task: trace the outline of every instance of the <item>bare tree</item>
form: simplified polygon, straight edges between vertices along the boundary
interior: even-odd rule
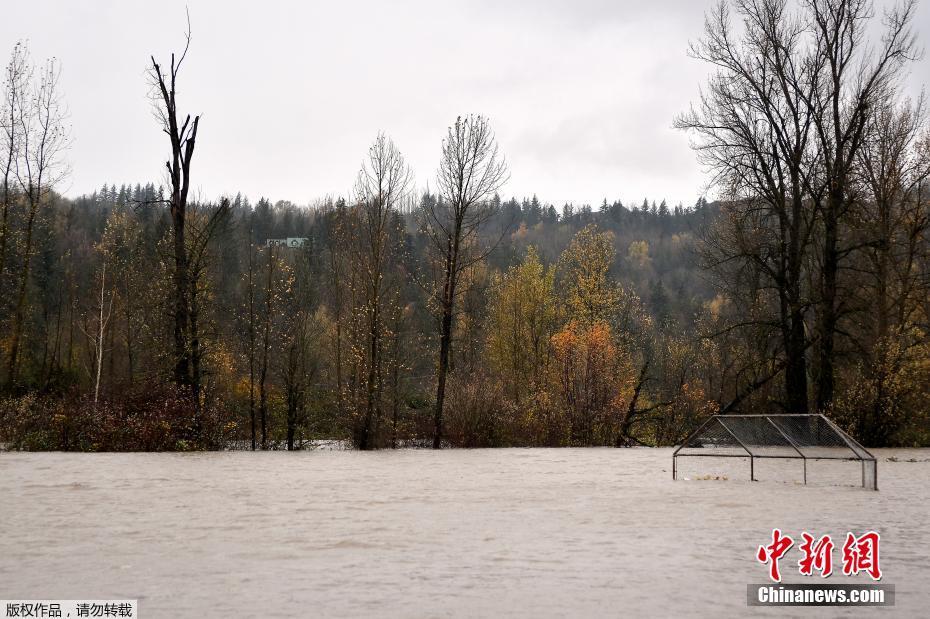
[[[698,108],[678,118],[677,125],[694,133],[700,160],[711,169],[728,199],[720,225],[705,239],[705,261],[729,297],[743,306],[737,321],[724,329],[747,329],[760,333],[774,367],[784,371],[785,407],[791,412],[805,412],[808,406],[808,349],[814,344],[818,350],[816,404],[822,410],[833,398],[835,343],[839,320],[848,310],[839,280],[841,263],[856,249],[844,237],[850,207],[855,199],[850,176],[870,113],[913,52],[913,39],[908,29],[914,3],[908,2],[887,14],[886,30],[876,53],[872,53],[864,34],[872,11],[866,0],[805,0],[796,5],[785,0],[736,0],[719,4],[707,17],[705,37],[692,48],[692,54],[718,68]],[[744,26],[738,34],[729,22],[729,7],[733,5]],[[817,330],[810,336],[806,316],[815,307]]]
[[[930,135],[927,131],[924,100],[896,102],[889,96],[871,115],[854,171],[855,182],[862,187],[863,198],[852,205],[853,245],[860,247],[849,266],[856,274],[853,298],[855,320],[847,332],[862,355],[861,374],[873,387],[870,401],[864,401],[852,411],[857,435],[870,437],[874,444],[887,444],[902,422],[901,410],[906,404],[901,401],[902,373],[913,353],[924,341],[924,331],[918,327],[922,319],[922,306],[930,295],[930,282],[919,266],[930,258],[927,236],[930,231],[930,187]]]
[[[188,18],[185,48],[178,59],[173,52],[166,72],[152,55],[149,73],[156,115],[171,144],[171,158],[165,163],[171,190],[169,205],[172,224],[174,269],[173,274],[174,362],[174,380],[179,387],[194,387],[195,378],[192,374],[192,356],[190,330],[190,294],[189,268],[185,234],[187,207],[190,184],[190,169],[194,152],[200,116],[185,116],[183,122],[179,120],[176,89],[179,72],[189,49],[191,38],[190,23]]]
[[[930,134],[927,127],[925,102],[922,96],[914,103],[907,101],[897,105],[890,101],[881,104],[872,116],[860,151],[857,155],[856,175],[867,191],[867,198],[854,205],[856,218],[860,232],[857,240],[868,261],[859,271],[871,276],[868,281],[859,284],[868,290],[865,317],[875,340],[881,340],[912,322],[930,283],[921,280],[919,271],[915,267],[926,250],[921,241],[930,228],[930,207],[927,203],[927,182],[930,178]]]
[[[509,177],[507,165],[499,150],[494,134],[487,119],[479,114],[457,118],[454,125],[449,127],[442,145],[442,151],[437,177],[439,200],[426,202],[425,209],[426,224],[433,247],[441,263],[441,288],[437,291],[439,318],[439,351],[435,408],[433,448],[441,449],[443,432],[443,407],[445,396],[460,275],[486,257],[489,250],[481,245],[480,233],[495,213],[488,201],[499,190]]]
[[[55,185],[60,182],[69,171],[63,160],[64,152],[69,144],[68,129],[65,124],[67,114],[59,90],[60,66],[54,58],[47,61],[41,70],[28,100],[24,100],[17,108],[15,120],[22,144],[16,164],[16,175],[19,186],[26,203],[26,216],[23,246],[23,254],[14,306],[8,369],[8,379],[11,387],[16,384],[20,346],[22,340],[29,278],[35,241],[35,228],[41,209],[46,206]]]
[[[387,297],[396,291],[397,282],[388,280],[386,268],[391,249],[392,227],[398,206],[408,194],[412,180],[412,174],[401,153],[392,140],[382,133],[376,137],[358,174],[355,191],[357,200],[355,212],[357,242],[353,244],[357,257],[364,288],[363,300],[367,331],[366,362],[367,370],[365,408],[357,439],[361,450],[373,447],[373,428],[382,416],[382,355],[384,327],[384,308]]]
[[[15,186],[17,164],[19,160],[22,143],[21,125],[18,120],[21,109],[26,104],[25,100],[31,71],[28,60],[28,50],[24,43],[18,42],[14,47],[11,59],[7,65],[4,75],[4,96],[0,113],[0,143],[3,158],[0,162],[3,168],[0,222],[0,299],[6,299],[6,260],[10,236],[10,215],[16,193]]]
[[[835,343],[840,320],[847,311],[840,285],[841,264],[854,249],[842,242],[843,223],[855,198],[851,176],[872,110],[885,97],[906,64],[916,56],[916,41],[910,27],[916,5],[915,0],[907,0],[885,14],[885,29],[879,44],[874,49],[866,37],[867,26],[873,14],[872,4],[867,0],[806,0],[811,30],[815,41],[818,87],[807,105],[812,109],[822,161],[823,198],[818,200],[822,227],[820,290],[817,325],[819,359],[816,403],[820,410],[826,409],[833,401],[835,386]]]
[[[691,47],[691,55],[718,68],[698,106],[678,119],[676,125],[695,134],[694,146],[702,163],[713,172],[728,201],[719,225],[704,238],[704,264],[718,275],[718,282],[729,296],[738,301],[748,293],[738,324],[726,327],[777,332],[778,344],[771,354],[784,357],[785,407],[792,412],[802,413],[808,410],[805,317],[809,303],[806,292],[804,267],[814,223],[809,190],[817,153],[812,146],[813,117],[806,103],[816,86],[816,64],[804,49],[804,23],[788,13],[785,0],[734,3],[746,27],[741,38],[733,34],[727,3],[722,2],[707,16],[704,39]],[[759,311],[763,300],[774,298],[773,311]]]

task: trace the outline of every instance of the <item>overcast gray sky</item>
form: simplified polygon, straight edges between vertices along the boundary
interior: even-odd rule
[[[512,171],[504,196],[537,194],[543,201],[598,204],[604,197],[638,203],[644,197],[689,205],[700,195],[705,181],[683,134],[671,128],[673,118],[694,100],[708,69],[686,55],[687,42],[700,36],[708,1],[567,0],[443,2],[436,1],[296,2],[211,0],[123,1],[18,0],[4,6],[0,30],[0,51],[8,55],[16,39],[28,39],[34,59],[59,57],[74,140],[68,156],[73,170],[63,189],[69,196],[90,192],[104,183],[162,181],[166,141],[151,113],[145,71],[150,53],[163,60],[183,47],[184,11],[189,6],[193,30],[193,43],[180,80],[179,102],[183,112],[203,113],[192,175],[197,194],[207,199],[234,192],[304,203],[327,194],[347,194],[366,149],[380,129],[391,135],[413,167],[419,188],[432,183],[444,133],[457,114],[478,113],[489,115]],[[930,0],[922,0],[915,25],[925,48],[930,40]],[[930,82],[930,62],[925,58],[913,69],[909,85]]]

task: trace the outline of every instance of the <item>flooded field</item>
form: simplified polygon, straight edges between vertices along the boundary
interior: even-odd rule
[[[792,472],[757,469],[757,484],[737,462],[713,470],[728,481],[694,480],[705,471],[684,466],[678,472],[691,480],[671,480],[671,450],[627,449],[514,450],[255,453],[132,454],[0,453],[0,598],[139,598],[141,617],[473,616],[503,613],[520,616],[734,616],[746,614],[816,616],[922,615],[930,604],[930,450],[879,451],[879,493],[831,483],[858,483],[859,468],[809,470],[812,486],[790,482]],[[842,539],[846,532],[880,531],[883,582],[897,586],[895,609],[794,609],[793,613],[746,608],[746,584],[765,582],[767,571],[754,558],[756,546],[769,540],[773,526],[799,538],[801,530]],[[782,563],[786,581],[799,581],[794,548]]]

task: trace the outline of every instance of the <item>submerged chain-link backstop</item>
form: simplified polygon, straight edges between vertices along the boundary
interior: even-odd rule
[[[808,460],[836,460],[857,461],[861,463],[863,488],[877,490],[877,462],[872,454],[829,419],[821,414],[774,414],[770,415],[717,415],[712,417],[687,438],[673,453],[673,479],[677,479],[679,457],[749,458],[750,479],[755,482],[755,459],[760,458],[793,459],[801,460],[803,465],[803,483],[807,484]]]

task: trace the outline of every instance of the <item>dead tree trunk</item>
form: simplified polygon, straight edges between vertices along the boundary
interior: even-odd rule
[[[178,60],[172,53],[169,69],[166,73],[152,55],[149,73],[156,91],[154,96],[156,109],[161,119],[164,132],[168,135],[171,147],[171,156],[166,165],[171,188],[169,204],[172,225],[173,255],[173,296],[174,382],[179,387],[196,391],[195,377],[192,373],[190,326],[190,287],[188,258],[185,234],[186,228],[188,195],[190,184],[190,170],[199,123],[199,115],[192,118],[188,114],[183,121],[179,121],[176,97],[176,83],[179,72],[188,51],[191,37],[188,23],[185,49]]]
[[[508,178],[507,168],[487,119],[481,116],[458,117],[444,139],[438,173],[439,199],[425,202],[426,223],[433,247],[442,266],[442,284],[439,293],[439,357],[437,367],[436,400],[434,406],[434,427],[433,448],[441,449],[443,436],[443,409],[449,373],[458,285],[461,275],[468,269],[485,259],[490,249],[482,250],[480,233],[496,212],[487,202]]]

